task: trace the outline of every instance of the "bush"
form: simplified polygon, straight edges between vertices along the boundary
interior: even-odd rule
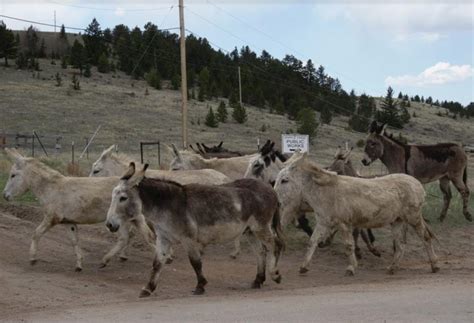
[[[205,125],[212,128],[217,128],[218,126],[218,121],[213,111],[212,107],[210,107],[207,116],[206,114]]]
[[[228,118],[228,114],[225,103],[224,101],[221,101],[218,107],[217,112],[217,118],[219,122],[224,123],[226,122]]]
[[[233,108],[234,108],[234,110],[232,114],[233,119],[238,123],[242,124],[246,122],[247,120],[247,115],[245,107],[244,107],[238,103],[236,103]]]
[[[66,56],[63,56],[61,59],[61,68],[66,69],[68,67],[67,60]]]
[[[361,139],[360,139],[356,142],[356,146],[360,148],[363,148],[365,145],[365,140]]]
[[[76,74],[73,74],[71,85],[74,90],[80,90],[80,81],[78,77],[77,78]]]
[[[152,69],[151,71],[147,73],[145,77],[148,84],[154,88],[160,90],[161,88],[161,77],[157,70],[156,69]]]
[[[62,85],[62,79],[59,73],[56,73],[55,77],[56,81],[56,86],[59,87]]]
[[[28,59],[27,59],[25,54],[23,53],[19,53],[15,61],[16,64],[18,69],[23,69],[27,68],[28,63]]]
[[[105,53],[102,53],[99,58],[98,61],[97,68],[100,73],[107,73],[110,71],[110,67],[108,59]]]
[[[297,126],[298,124],[297,132],[301,134],[305,134],[309,136],[310,140],[311,140],[315,137],[317,129],[319,125],[317,121],[316,120],[316,113],[310,108],[303,108],[298,112],[297,119]]]
[[[91,68],[90,64],[86,64],[84,70],[83,76],[88,78],[91,77]]]
[[[178,74],[174,74],[171,80],[172,89],[174,90],[178,90],[179,89],[181,80],[179,75]]]

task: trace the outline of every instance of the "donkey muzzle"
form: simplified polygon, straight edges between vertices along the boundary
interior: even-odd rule
[[[8,193],[4,192],[3,193],[3,197],[6,201],[10,201],[10,195]]]
[[[108,228],[110,232],[117,232],[120,226],[117,224],[112,223],[108,221],[106,223],[106,227]]]
[[[369,166],[371,163],[371,161],[367,159],[363,158],[365,159],[361,159],[363,160],[361,161],[364,166]]]

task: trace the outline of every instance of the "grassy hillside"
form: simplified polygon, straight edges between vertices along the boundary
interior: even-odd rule
[[[49,60],[40,60],[41,72],[34,77],[32,72],[0,67],[0,111],[1,115],[0,132],[31,134],[33,130],[46,137],[42,139],[49,148],[53,148],[56,136],[62,136],[61,142],[65,149],[74,140],[78,148],[84,145],[85,137],[90,137],[99,124],[103,126],[91,148],[91,158],[95,157],[104,148],[117,142],[121,150],[138,156],[139,148],[139,141],[158,140],[167,144],[174,143],[179,144],[181,139],[180,93],[169,89],[159,90],[148,88],[149,95],[145,94],[147,86],[144,81],[133,81],[123,73],[105,74],[98,73],[93,68],[91,79],[81,78],[81,91],[75,91],[70,87],[73,69],[62,69],[59,65],[51,65]],[[190,100],[189,107],[189,143],[199,142],[214,143],[224,140],[227,148],[246,151],[256,150],[257,137],[262,140],[271,139],[280,143],[280,133],[296,131],[296,124],[284,116],[268,113],[268,110],[246,107],[249,115],[247,124],[241,125],[231,121],[214,129],[203,125],[209,104],[216,110],[219,101],[201,102]],[[437,116],[438,111],[445,112],[443,108],[437,108],[422,104],[413,103],[409,113],[417,115],[402,132],[412,143],[433,143],[447,141],[462,143],[472,143],[474,139],[474,120],[458,119]],[[365,138],[365,134],[347,130],[347,117],[335,117],[330,125],[320,125],[317,137],[311,147],[311,154],[322,164],[328,164],[331,160],[336,147],[347,141],[354,147],[357,141]],[[368,168],[362,167],[359,161],[362,155],[361,148],[356,148],[353,159],[360,171],[366,174],[375,174],[383,172],[384,168],[378,163]],[[63,85],[57,88],[54,75],[60,73]],[[471,157],[470,166],[471,182],[474,175],[474,163]],[[150,148],[149,157],[155,150]],[[262,132],[262,125],[265,125],[266,131]]]

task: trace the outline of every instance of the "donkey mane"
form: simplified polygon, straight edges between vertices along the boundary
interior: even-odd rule
[[[63,177],[65,176],[58,171],[46,165],[42,162],[38,160],[31,158],[26,159],[27,163],[27,164],[31,164],[37,167],[37,169],[33,169],[32,171],[38,173],[43,172],[41,173],[46,173],[51,177]]]

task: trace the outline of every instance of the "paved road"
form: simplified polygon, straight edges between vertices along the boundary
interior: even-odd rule
[[[42,312],[17,318],[27,321],[62,322],[66,321],[85,322],[184,322],[188,321],[251,322],[303,322],[316,321],[320,322],[363,321],[391,322],[396,321],[425,322],[474,322],[474,286],[472,278],[464,281],[442,281],[426,285],[407,282],[380,284],[341,286],[305,289],[290,292],[286,291],[268,293],[242,294],[230,297],[193,297],[163,301],[150,299],[128,303],[107,305],[102,307],[75,308],[59,312]]]

